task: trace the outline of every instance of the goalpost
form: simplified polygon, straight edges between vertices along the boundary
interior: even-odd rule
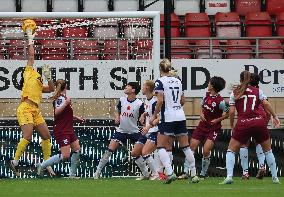
[[[153,20],[153,62],[154,78],[157,78],[159,75],[159,67],[158,67],[160,60],[160,12],[158,11],[124,11],[122,12],[0,12],[0,18],[32,18],[30,19],[37,18],[152,18]]]
[[[122,37],[116,39],[125,39],[130,48],[137,41],[147,39],[152,40],[150,56],[139,59],[132,58],[120,60],[108,59],[104,59],[104,52],[102,44],[98,42],[100,45],[100,59],[94,60],[79,60],[72,57],[74,51],[72,48],[73,42],[83,38],[69,38],[68,59],[62,60],[54,60],[44,59],[35,61],[35,67],[41,72],[40,67],[45,63],[50,64],[52,68],[52,75],[54,80],[59,78],[68,79],[70,90],[68,94],[73,100],[74,113],[85,114],[95,114],[86,126],[82,125],[76,126],[81,144],[83,157],[79,174],[83,177],[88,177],[92,176],[98,161],[105,149],[107,148],[108,140],[114,131],[113,123],[110,119],[114,111],[114,107],[118,98],[123,95],[123,84],[127,81],[138,81],[142,83],[147,79],[155,79],[159,77],[160,48],[160,13],[156,11],[139,11],[135,12],[16,12],[0,12],[0,18],[5,19],[60,19],[64,18],[81,19],[91,19],[86,24],[97,24],[91,20],[97,18],[104,22],[110,19],[122,19],[126,21],[129,19],[151,19],[149,38],[132,35],[134,31],[127,32],[130,37],[126,39]],[[10,53],[12,49],[7,40],[24,40],[25,38],[17,38],[5,37],[0,35],[0,39],[5,45],[5,59],[1,60],[0,77],[4,78],[7,86],[1,93],[0,100],[11,99],[7,104],[7,108],[3,109],[2,114],[11,114],[13,120],[20,96],[20,91],[17,87],[17,82],[21,72],[18,68],[26,64],[26,59],[12,59]],[[105,176],[128,176],[137,175],[137,170],[125,149],[120,149],[117,153],[112,156],[112,166],[106,166],[104,173]],[[17,121],[15,120],[10,124],[4,125],[0,125],[0,142],[5,138],[5,147],[1,149],[0,156],[7,158],[11,157],[13,153],[13,148],[20,137],[21,133],[17,125]],[[31,166],[24,172],[22,177],[34,177],[33,171],[35,170],[32,166],[42,158],[39,144],[40,140],[38,134],[33,135],[34,148],[29,146],[21,159],[24,165]],[[41,107],[48,110],[42,114],[46,117],[52,117],[50,102],[43,102]],[[0,164],[0,174],[9,177],[13,177],[12,173],[4,165]],[[61,172],[63,176],[68,172],[68,165],[64,164],[60,164],[55,167],[55,170]],[[135,29],[139,24],[132,21],[128,27]],[[127,166],[127,170],[121,174],[119,166]],[[58,148],[53,138],[53,152]],[[20,26],[14,28],[16,33],[22,31]],[[48,120],[47,123],[51,130],[52,121]],[[103,37],[96,39],[99,41],[107,39]],[[64,28],[55,26],[56,31]],[[62,36],[60,40],[67,41]],[[52,40],[52,38],[47,38],[47,40]],[[127,144],[127,149],[131,146]],[[123,160],[119,164],[118,160]],[[122,28],[125,28],[121,22]],[[13,25],[10,29],[13,31]],[[19,50],[25,50],[24,47]],[[90,40],[94,40],[93,36]]]

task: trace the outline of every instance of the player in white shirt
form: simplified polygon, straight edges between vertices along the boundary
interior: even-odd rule
[[[156,150],[157,134],[158,128],[157,126],[159,122],[159,117],[153,122],[154,126],[150,125],[149,123],[155,109],[155,108],[157,101],[156,96],[155,98],[153,90],[154,92],[155,85],[153,81],[149,80],[148,80],[143,84],[142,89],[142,94],[146,96],[146,100],[144,104],[144,106],[145,112],[141,115],[140,120],[140,121],[143,126],[142,132],[141,132],[143,136],[137,141],[132,151],[131,155],[137,158],[138,157],[142,156],[149,167],[152,173],[150,177],[142,175],[142,176],[136,179],[137,180],[144,180],[148,179],[153,180],[158,180],[159,176],[156,163],[154,159],[151,154]],[[143,172],[144,167],[141,171]]]
[[[118,148],[120,144],[125,144],[128,138],[132,143],[139,141],[138,140],[142,135],[139,130],[138,126],[138,122],[139,118],[144,112],[144,105],[142,101],[136,97],[140,90],[140,85],[136,82],[129,82],[127,86],[125,87],[124,92],[128,97],[121,97],[117,106],[118,114],[116,114],[115,123],[119,125],[110,142],[108,148],[100,160],[93,178],[97,180],[100,176],[102,170],[105,166],[113,152]],[[144,176],[150,176],[144,160],[142,156],[135,159],[135,163],[140,167],[138,168],[143,169],[142,172]]]
[[[173,171],[170,160],[170,158],[166,151],[166,148],[171,138],[171,136],[175,136],[179,143],[179,145],[182,149],[190,165],[191,176],[191,181],[194,183],[200,182],[198,176],[196,176],[195,159],[193,153],[190,149],[188,139],[188,132],[186,128],[186,120],[184,111],[183,106],[185,102],[185,98],[183,92],[181,81],[175,77],[172,77],[169,72],[172,69],[170,61],[165,59],[160,62],[160,72],[161,76],[155,83],[155,91],[157,94],[157,102],[155,111],[151,120],[149,124],[153,124],[153,120],[155,120],[160,112],[160,124],[158,125],[159,131],[157,142],[157,147],[161,162],[163,163],[167,176],[168,176],[165,183],[169,184],[177,178]]]

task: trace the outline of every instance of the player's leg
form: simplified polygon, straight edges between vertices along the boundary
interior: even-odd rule
[[[191,177],[191,181],[194,183],[198,183],[199,181],[198,175],[197,177],[196,175],[196,171],[195,160],[194,155],[190,148],[188,140],[188,138],[187,134],[180,133],[177,137],[178,142],[183,151],[185,155],[185,157],[189,164],[190,173]]]
[[[264,179],[262,178],[264,177],[266,173],[265,164],[265,155],[260,144],[257,144],[256,147],[256,152],[258,160],[258,165],[259,169],[258,172],[256,176],[256,178],[260,179]]]
[[[152,140],[153,139],[148,139],[145,144],[142,150],[142,155],[147,164],[148,165],[151,172],[151,175],[150,180],[155,180],[159,179],[159,177],[157,165],[155,162],[154,157],[153,159],[152,154],[156,149],[156,139]]]
[[[265,157],[271,173],[272,175],[272,181],[277,184],[280,183],[278,178],[277,175],[277,168],[274,155],[271,148],[271,144],[269,131],[268,131],[266,123],[262,120],[258,120],[255,124],[256,129],[254,131],[254,136],[253,136],[256,142],[260,144],[264,153]]]
[[[10,161],[9,166],[16,176],[20,176],[19,168],[18,166],[19,160],[24,151],[25,151],[26,147],[29,143],[32,137],[33,129],[34,125],[34,121],[32,113],[32,106],[24,102],[22,102],[17,109],[17,116],[18,122],[20,126],[22,133],[22,137],[19,142],[17,146],[15,154],[13,160]]]
[[[233,183],[233,178],[232,180],[233,174],[233,173],[235,162],[235,155],[239,150],[242,144],[244,144],[247,140],[244,141],[244,143],[239,142],[237,139],[233,138],[236,131],[234,131],[233,137],[231,139],[229,143],[229,144],[226,156],[226,163],[227,175],[226,179],[222,182],[219,184],[229,184]]]
[[[95,173],[94,175],[94,179],[98,179],[100,176],[102,170],[105,166],[109,160],[110,157],[115,150],[119,147],[120,143],[120,141],[116,139],[119,137],[113,139],[112,138],[108,147],[108,151],[107,149],[100,160]]]
[[[35,129],[39,134],[42,139],[41,145],[42,147],[43,156],[45,161],[49,159],[51,155],[51,145],[50,138],[51,138],[48,127],[40,113],[38,113],[35,117]],[[55,176],[55,174],[52,168],[51,167],[47,167],[46,169],[48,172],[50,176]]]
[[[16,176],[20,176],[19,167],[18,168],[19,162],[19,160],[24,151],[25,151],[26,147],[29,143],[32,137],[33,129],[33,124],[26,124],[21,126],[22,133],[22,137],[19,142],[17,146],[14,158],[10,161],[9,165],[11,169],[14,173]]]
[[[200,177],[204,179],[207,175],[207,172],[210,164],[210,160],[211,150],[213,149],[214,145],[214,141],[210,139],[207,139],[204,144],[203,147],[203,151],[202,166],[201,170]]]
[[[176,177],[174,173],[172,168],[169,154],[167,152],[165,147],[168,146],[169,140],[170,142],[170,137],[169,135],[165,135],[164,132],[165,124],[161,130],[159,127],[160,133],[158,134],[157,141],[157,147],[159,156],[162,163],[165,168],[166,175],[168,176],[166,183],[170,183],[176,179]]]
[[[71,146],[72,154],[70,161],[70,169],[69,178],[76,178],[76,174],[77,168],[79,164],[80,154],[80,146],[79,141],[77,138],[75,141],[71,142]]]
[[[187,179],[189,177],[190,171],[190,166],[188,161],[185,157],[184,166],[183,174],[182,174],[177,178],[180,179]],[[189,142],[190,142],[190,148],[193,153],[193,155],[196,149],[200,143],[200,141],[196,139],[192,138],[191,138]]]
[[[131,156],[134,157],[136,165],[138,166],[142,173],[142,174],[143,175],[136,179],[137,180],[147,180],[149,179],[149,175],[148,168],[144,159],[142,155],[142,151],[143,147],[146,142],[147,138],[144,136],[143,136],[135,143],[134,147],[131,152]]]
[[[273,183],[277,183],[276,184],[280,183],[278,178],[277,175],[277,168],[274,155],[271,148],[271,142],[269,137],[268,139],[260,143],[262,148],[269,167],[270,171],[272,175],[272,179]]]
[[[248,166],[248,153],[249,141],[245,144],[244,144],[241,146],[239,154],[240,154],[241,166],[243,171],[242,180],[247,180],[249,179]]]

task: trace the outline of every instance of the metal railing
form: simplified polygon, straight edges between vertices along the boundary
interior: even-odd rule
[[[172,49],[175,49],[172,55],[189,55],[191,59],[198,59],[198,55],[207,55],[206,58],[211,59],[216,58],[214,55],[220,58],[225,58],[231,54],[248,54],[248,52],[241,51],[233,52],[227,52],[228,47],[235,47],[235,49],[250,48],[251,52],[250,53],[252,58],[259,58],[263,54],[281,54],[283,59],[284,52],[283,49],[283,44],[279,45],[275,45],[275,48],[268,48],[268,51],[262,51],[264,46],[260,44],[260,40],[277,40],[284,41],[284,37],[241,37],[237,38],[225,37],[215,37],[183,38],[172,38],[172,42],[176,40],[183,40],[189,43],[185,45],[172,45]],[[53,55],[66,55],[66,59],[74,59],[74,40],[92,40],[98,42],[98,47],[82,47],[82,49],[93,49],[94,51],[83,53],[80,55],[96,55],[103,60],[105,55],[114,55],[113,59],[121,59],[121,55],[124,55],[123,59],[129,59],[135,60],[137,55],[139,52],[139,48],[145,50],[145,59],[149,59],[152,55],[152,46],[148,51],[144,48],[140,48],[134,43],[138,40],[152,40],[152,38],[115,38],[111,37],[99,38],[67,38],[59,37],[55,38],[36,38],[36,40],[63,40],[66,44],[66,53],[49,52],[44,54]],[[4,55],[5,59],[9,59],[10,56],[9,45],[10,40],[25,40],[22,38],[0,38],[1,46],[0,44],[1,50],[0,55]],[[27,45],[24,41],[23,46],[17,45],[14,46],[13,53],[16,53],[24,55],[23,59],[26,59]],[[249,45],[227,45],[227,40],[249,40],[251,44]],[[116,47],[111,48],[111,53],[109,49],[104,48],[104,42],[110,40],[116,42]],[[161,45],[160,54],[161,58],[165,57],[165,52],[164,48],[165,44],[165,40],[161,37]],[[44,45],[35,44],[36,54],[40,57],[42,55],[41,50]],[[208,41],[208,45],[199,45],[197,44],[199,40]],[[120,42],[127,40],[127,47],[122,49]],[[213,45],[215,40],[219,41],[219,45]],[[198,51],[198,49],[203,49],[203,51]],[[184,51],[184,49],[188,49],[188,51]]]

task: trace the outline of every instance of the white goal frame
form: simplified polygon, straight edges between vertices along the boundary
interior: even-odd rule
[[[121,12],[0,12],[0,18],[104,18],[102,17],[109,18],[152,18],[153,20],[153,54],[152,59],[153,63],[154,79],[159,77],[160,75],[159,69],[160,55],[160,12],[158,11],[125,11]]]

